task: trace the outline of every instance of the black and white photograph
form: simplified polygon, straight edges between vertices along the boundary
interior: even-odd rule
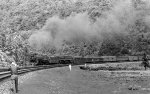
[[[0,94],[150,94],[150,0],[0,0]]]

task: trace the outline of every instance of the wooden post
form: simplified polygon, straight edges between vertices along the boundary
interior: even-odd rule
[[[10,94],[16,94],[15,83],[14,79],[13,81],[12,79],[11,82]]]
[[[69,64],[69,68],[71,72],[71,64]]]
[[[85,69],[87,66],[85,62],[85,64]]]

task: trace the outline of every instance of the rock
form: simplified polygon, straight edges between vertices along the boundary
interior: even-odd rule
[[[139,90],[141,87],[142,86],[134,85],[130,85],[128,88],[128,90]]]

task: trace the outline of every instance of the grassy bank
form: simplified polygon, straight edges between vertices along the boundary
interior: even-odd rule
[[[112,63],[98,64],[90,64],[86,66],[80,66],[80,69],[89,70],[93,71],[104,70],[108,70],[112,71],[119,70],[144,70],[144,68],[141,64],[141,62],[127,62],[123,63],[119,62],[120,63]]]

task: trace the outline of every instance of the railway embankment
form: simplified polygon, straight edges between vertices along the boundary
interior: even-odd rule
[[[142,66],[142,62],[138,61],[139,62],[131,62],[119,63],[121,62],[115,63],[111,63],[97,64],[92,64],[84,65],[80,66],[80,69],[93,71],[104,70],[112,71],[127,70],[134,70],[132,71],[139,70],[144,70],[144,67]]]

